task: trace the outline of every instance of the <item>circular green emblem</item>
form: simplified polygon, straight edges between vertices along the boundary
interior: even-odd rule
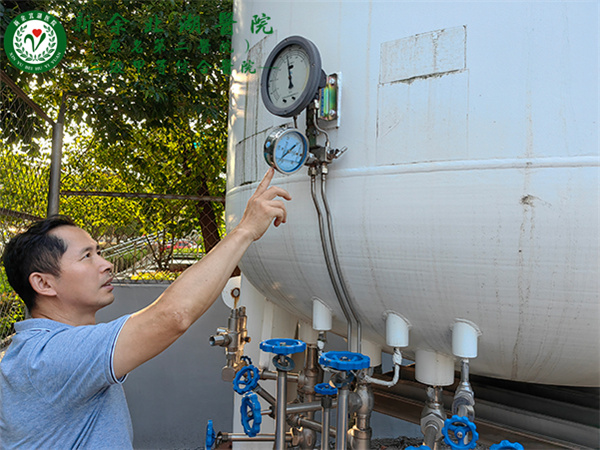
[[[66,36],[64,28],[57,18],[45,12],[37,11],[29,11],[21,14],[11,21],[6,30],[4,38],[4,48],[8,59],[12,65],[21,70],[31,73],[39,73],[47,71],[53,68],[60,62],[66,51]]]

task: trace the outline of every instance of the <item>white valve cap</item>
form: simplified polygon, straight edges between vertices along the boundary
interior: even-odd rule
[[[473,358],[477,357],[478,351],[478,338],[481,334],[481,332],[477,326],[472,322],[461,319],[457,319],[453,326],[452,333],[452,349],[454,356],[462,358]]]
[[[402,316],[392,311],[386,311],[384,314],[386,322],[386,344],[391,347],[395,348],[402,347],[407,347],[409,343],[409,330],[411,327],[410,323]]]
[[[313,297],[313,329],[319,331],[327,331],[331,330],[332,326],[332,312],[330,308],[320,299],[316,297]]]

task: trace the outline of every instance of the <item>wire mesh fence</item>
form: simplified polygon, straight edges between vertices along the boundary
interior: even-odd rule
[[[0,254],[9,239],[33,221],[38,220],[46,215],[49,178],[49,154],[46,150],[51,133],[51,124],[43,118],[39,117],[31,106],[26,102],[21,93],[17,92],[3,78],[0,88],[0,122],[2,133],[0,140]],[[25,317],[25,305],[12,290],[6,279],[3,265],[0,269],[0,344],[13,332],[13,323]]]
[[[59,213],[70,217],[99,243],[104,257],[113,263],[116,283],[170,283],[185,269],[203,257],[225,234],[224,217],[224,180],[222,164],[205,157],[203,168],[190,167],[189,161],[202,161],[202,149],[193,144],[179,146],[169,143],[170,153],[148,152],[130,148],[117,148],[109,152],[94,146],[93,137],[84,135],[72,140],[66,139],[63,148]],[[15,84],[3,82],[0,87],[2,137],[0,151],[0,253],[8,240],[25,229],[33,222],[47,216],[52,120],[39,116],[44,114]],[[13,332],[13,323],[23,318],[26,312],[23,304],[9,286],[4,271],[0,266],[0,344]]]

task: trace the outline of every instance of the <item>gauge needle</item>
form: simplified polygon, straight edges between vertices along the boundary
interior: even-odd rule
[[[297,144],[294,145],[294,146],[290,148],[286,151],[285,152],[281,157],[282,159],[294,149],[299,145]]]
[[[292,89],[294,87],[292,81],[292,73],[291,69],[293,68],[293,65],[290,65],[289,60],[289,56],[287,59],[288,72],[288,76],[289,84],[288,89]]]

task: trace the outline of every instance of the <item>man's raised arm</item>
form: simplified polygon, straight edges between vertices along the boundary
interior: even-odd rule
[[[281,188],[269,185],[275,171],[271,168],[265,176],[248,202],[243,216],[238,226],[234,229],[206,255],[198,262],[184,272],[154,303],[132,315],[125,323],[117,341],[113,361],[115,375],[120,378],[138,366],[162,352],[186,331],[216,300],[239,261],[252,242],[260,238],[272,223],[276,226],[286,222],[286,209],[284,203],[280,198],[291,200],[289,193]]]

